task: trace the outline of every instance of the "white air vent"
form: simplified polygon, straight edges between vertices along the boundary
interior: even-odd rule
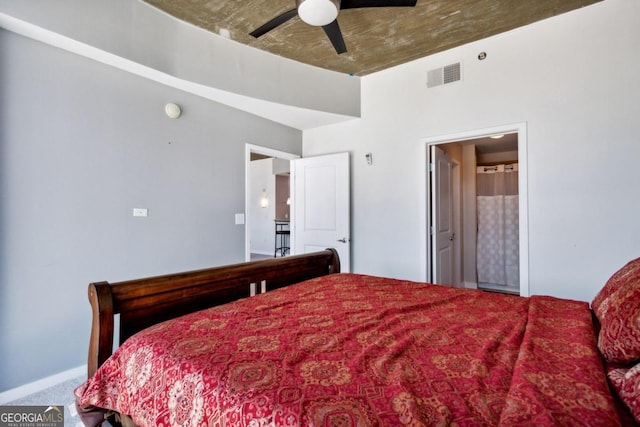
[[[428,71],[427,78],[427,87],[429,88],[445,84],[447,84],[462,80],[461,79],[461,63],[460,62],[452,64],[446,66]]]

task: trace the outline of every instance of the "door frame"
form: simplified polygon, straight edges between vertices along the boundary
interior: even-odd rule
[[[254,153],[276,158],[286,159],[291,161],[302,157],[301,156],[293,153],[286,152],[252,144],[246,143],[245,146],[245,206],[244,210],[245,216],[244,224],[245,236],[245,261],[250,261],[251,257],[250,246],[250,232],[251,228],[250,207],[251,179],[250,166],[251,158],[251,154]],[[291,232],[290,238],[293,239],[294,227],[293,228],[294,219],[291,218],[290,226]]]
[[[527,141],[527,122],[521,122],[487,128],[423,138],[421,142],[423,146],[423,175],[426,180],[426,187],[423,195],[424,199],[425,213],[431,212],[431,203],[430,199],[431,179],[428,164],[430,160],[430,146],[480,138],[503,133],[518,133],[518,165],[519,175],[518,179],[519,191],[519,250],[520,282],[520,296],[530,296],[529,271],[529,238],[528,215],[528,174]],[[431,241],[429,230],[431,220],[428,213],[425,218],[421,244],[426,250],[424,277],[427,278],[431,277],[432,262]]]

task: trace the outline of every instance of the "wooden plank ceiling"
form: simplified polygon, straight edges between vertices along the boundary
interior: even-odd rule
[[[370,8],[341,10],[338,19],[348,51],[338,56],[321,27],[312,27],[301,21],[297,16],[258,39],[251,37],[249,33],[279,14],[295,8],[296,0],[143,0],[177,18],[217,34],[228,33],[231,39],[241,43],[301,62],[338,72],[362,76],[516,28],[598,2],[603,0],[418,0],[415,8]]]

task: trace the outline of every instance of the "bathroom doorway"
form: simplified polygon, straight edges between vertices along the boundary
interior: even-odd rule
[[[526,125],[523,124],[431,139],[427,142],[428,182],[427,279],[434,282],[442,281],[444,277],[448,277],[446,285],[528,296],[528,254],[526,180]],[[446,176],[433,161],[434,146],[448,158],[454,166],[458,179],[451,178],[451,192],[445,196],[438,196],[435,186],[437,182],[436,176]],[[451,226],[449,232],[444,229],[438,215],[449,210],[442,208],[451,202]],[[450,239],[450,249],[442,252],[443,243]],[[443,273],[440,269],[449,267],[447,261],[452,264],[452,271]]]

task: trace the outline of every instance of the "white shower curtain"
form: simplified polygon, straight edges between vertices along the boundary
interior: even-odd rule
[[[518,180],[517,164],[512,165],[482,166],[477,167],[477,214],[478,220],[477,243],[477,266],[478,282],[494,284],[516,288],[519,287],[519,245]]]

